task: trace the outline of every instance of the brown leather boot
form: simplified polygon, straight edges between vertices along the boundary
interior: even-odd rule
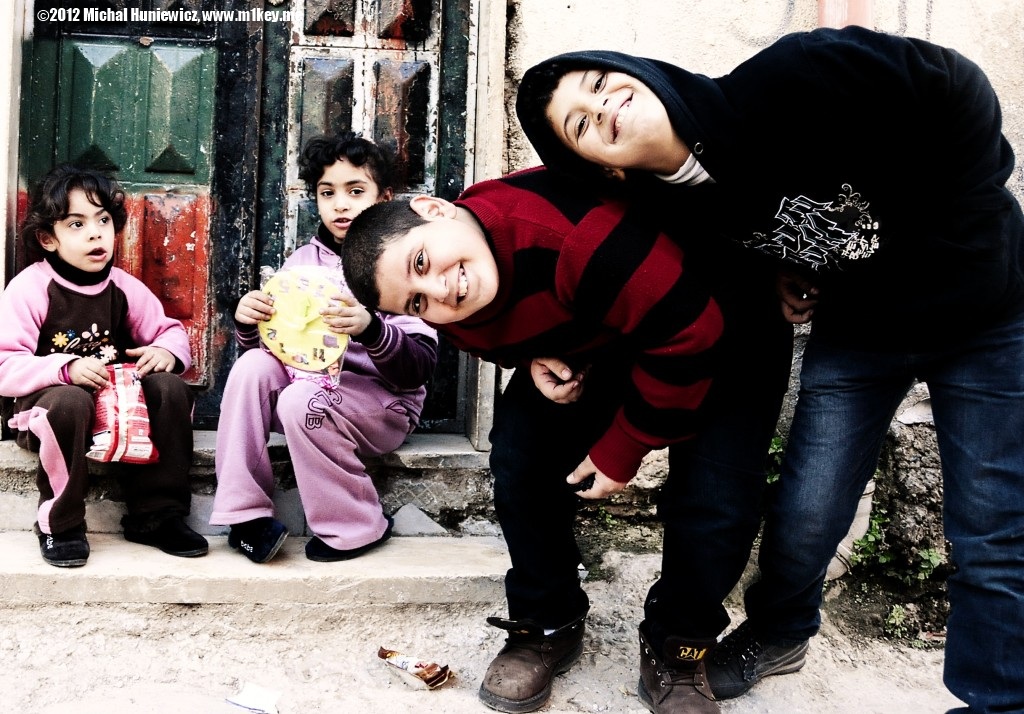
[[[533,711],[543,706],[549,700],[554,676],[568,670],[579,658],[583,650],[584,618],[580,618],[548,635],[544,634],[543,628],[527,621],[518,622],[490,616],[486,622],[509,632],[505,645],[489,666],[479,691],[479,698],[488,706],[499,711],[515,714]]]
[[[641,625],[640,634],[641,662],[638,695],[642,703],[652,712],[659,714],[717,714],[720,709],[706,680],[704,659],[714,646],[716,640],[686,640],[674,636],[667,638],[662,652],[656,652],[654,647],[650,645]]]

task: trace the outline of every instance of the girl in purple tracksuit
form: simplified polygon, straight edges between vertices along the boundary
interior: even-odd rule
[[[40,493],[36,528],[43,560],[59,568],[84,566],[90,552],[85,523],[85,498],[88,487],[87,451],[90,445],[95,415],[93,392],[107,384],[107,364],[135,362],[148,408],[153,443],[160,457],[158,463],[124,467],[121,480],[127,513],[122,520],[126,540],[152,546],[175,556],[192,557],[206,554],[208,542],[185,523],[191,500],[189,476],[193,447],[191,416],[194,398],[186,383],[178,375],[190,366],[189,340],[181,322],[167,317],[157,297],[141,282],[113,265],[116,234],[126,225],[125,195],[113,180],[101,173],[62,165],[49,173],[38,186],[22,231],[28,256],[41,258],[16,276],[0,298],[0,312],[6,319],[0,338],[0,394],[14,398],[14,414],[9,423],[20,446],[40,453],[37,482]]]
[[[321,313],[330,330],[350,337],[337,386],[319,381],[299,378],[276,357],[259,348],[258,324],[273,314],[272,298],[258,289],[243,296],[235,312],[236,338],[243,352],[229,374],[222,401],[216,448],[217,487],[211,524],[231,526],[229,544],[255,562],[265,563],[277,553],[289,532],[275,517],[272,496],[275,484],[266,442],[271,431],[285,434],[308,526],[315,536],[305,545],[307,558],[317,561],[345,560],[360,555],[390,538],[392,520],[382,512],[380,500],[363,463],[365,458],[395,450],[418,423],[426,391],[425,385],[436,364],[437,334],[417,318],[370,313],[341,290],[347,299],[338,301]],[[286,259],[283,268],[313,265],[341,269],[340,248],[352,219],[368,206],[391,197],[390,161],[378,146],[350,132],[333,137],[316,137],[308,142],[300,159],[300,176],[315,195],[321,222],[316,236]]]

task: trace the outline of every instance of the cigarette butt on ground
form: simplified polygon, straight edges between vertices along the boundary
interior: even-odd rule
[[[443,665],[418,659],[384,647],[380,647],[377,656],[393,668],[407,675],[406,679],[413,683],[431,690],[437,688],[446,683],[453,674],[447,665]]]

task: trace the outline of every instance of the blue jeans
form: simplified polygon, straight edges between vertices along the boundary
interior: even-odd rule
[[[800,392],[777,496],[768,510],[760,553],[761,579],[746,592],[747,617],[766,638],[784,643],[807,639],[817,633],[825,569],[851,524],[863,487],[872,475],[893,414],[915,379],[928,383],[944,478],[944,527],[957,571],[949,580],[950,612],[946,645],[944,681],[951,692],[969,705],[971,712],[1024,712],[1024,318],[1018,317],[945,349],[913,354],[858,352],[823,344],[812,335],[804,355]]]

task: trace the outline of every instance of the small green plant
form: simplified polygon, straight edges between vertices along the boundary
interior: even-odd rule
[[[871,514],[868,529],[863,537],[854,542],[850,559],[852,567],[863,564],[874,564],[885,565],[893,561],[893,555],[888,549],[885,539],[884,529],[888,525],[889,521],[886,510],[882,508],[875,508]]]
[[[924,581],[931,577],[937,567],[945,563],[946,561],[944,554],[936,548],[928,548],[918,552],[916,556],[916,567],[912,567],[911,569],[902,579],[908,586],[913,581]]]
[[[871,566],[879,566],[880,573],[887,577],[892,578],[908,586],[928,580],[939,566],[946,562],[944,553],[938,549],[930,548],[919,550],[911,563],[902,558],[900,563],[886,542],[885,529],[889,522],[886,510],[879,507],[872,512],[868,529],[864,536],[854,543],[850,560],[852,566],[864,565]]]
[[[784,444],[783,439],[777,435],[772,438],[768,452],[766,469],[767,477],[767,483],[772,484],[779,480],[781,473],[781,469],[784,453]]]
[[[597,521],[605,528],[612,528],[617,522],[615,517],[603,506],[599,506],[597,513]]]
[[[884,630],[886,634],[893,638],[902,639],[906,638],[908,634],[907,625],[907,613],[905,609],[902,605],[897,604],[892,606],[891,610],[885,620],[884,626]]]

